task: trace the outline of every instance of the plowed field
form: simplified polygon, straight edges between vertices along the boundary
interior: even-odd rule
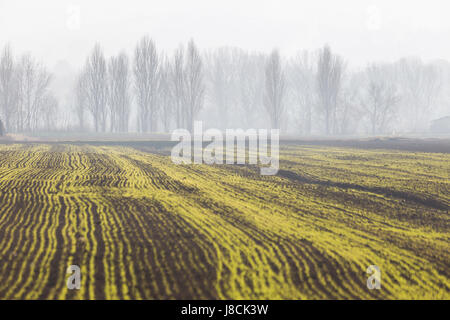
[[[0,299],[306,299],[427,298],[450,299],[450,154],[428,153],[388,150],[370,150],[321,146],[284,146],[281,151],[280,172],[275,176],[260,176],[258,167],[230,165],[174,165],[168,156],[126,146],[104,146],[52,144],[0,145]],[[68,290],[66,268],[75,264],[81,267],[81,290]],[[376,264],[381,270],[381,290],[368,290],[366,268]]]

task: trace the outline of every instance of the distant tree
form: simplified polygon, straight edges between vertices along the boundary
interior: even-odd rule
[[[208,83],[210,84],[209,97],[212,103],[217,109],[220,122],[223,128],[227,128],[230,115],[231,115],[233,107],[237,106],[238,92],[239,68],[243,54],[240,49],[224,47],[226,48],[220,48],[212,53],[208,58]]]
[[[130,112],[130,106],[131,96],[129,90],[130,79],[129,78],[129,64],[128,59],[125,53],[121,53],[116,57],[112,57],[110,60],[108,69],[109,73],[109,103],[110,109],[111,131],[124,132],[128,132],[128,127]]]
[[[184,128],[186,123],[185,106],[187,102],[186,91],[186,74],[184,66],[184,49],[181,45],[175,52],[173,58],[170,69],[170,80],[172,89],[172,93],[174,101],[174,111],[176,124],[177,128]]]
[[[270,118],[272,128],[280,129],[282,118],[285,111],[285,102],[284,102],[286,91],[286,83],[285,74],[281,64],[281,59],[278,50],[273,50],[266,63],[265,70],[265,81],[264,104]]]
[[[174,113],[175,105],[175,101],[173,83],[171,80],[171,67],[170,62],[166,56],[161,59],[161,67],[159,71],[158,96],[159,103],[160,107],[159,108],[164,131],[167,132],[170,130],[171,122]]]
[[[97,132],[105,132],[107,124],[107,107],[108,89],[107,74],[106,61],[100,45],[96,44],[91,54],[86,61],[85,72],[86,89],[88,100],[88,108],[93,117],[95,130]]]
[[[244,123],[247,128],[254,128],[254,122],[258,120],[257,116],[263,104],[263,100],[265,85],[265,58],[263,54],[250,54],[246,53],[240,60],[238,79],[238,85],[239,105],[244,114]]]
[[[314,94],[315,78],[314,61],[312,55],[306,51],[301,53],[300,53],[292,59],[289,64],[289,82],[294,101],[296,112],[295,112],[299,119],[298,128],[299,132],[306,135],[311,134],[312,126],[313,107],[316,103]]]
[[[439,69],[435,66],[431,64],[425,64],[419,59],[403,59],[398,62],[399,82],[405,109],[404,111],[405,115],[409,115],[410,125],[409,127],[414,131],[424,130],[428,125],[428,117],[436,103],[436,100],[440,92],[442,83]]]
[[[159,65],[159,59],[155,44],[148,36],[144,36],[139,42],[135,49],[134,60],[134,82],[136,93],[136,100],[138,107],[138,124],[140,132],[150,132],[156,130],[157,118],[157,97]]]
[[[0,60],[0,114],[4,121],[4,127],[9,128],[11,125],[12,118],[15,111],[16,111],[18,99],[18,88],[12,51],[8,44],[3,50]]]
[[[343,60],[338,56],[333,54],[329,46],[325,46],[319,53],[317,72],[316,76],[317,80],[317,86],[318,102],[324,114],[325,126],[325,132],[328,136],[333,130],[334,121],[336,118],[336,114],[338,99],[341,87],[341,82],[343,74],[344,64]]]
[[[19,75],[20,97],[18,112],[19,126],[18,124],[19,130],[23,129],[30,132],[36,130],[39,125],[40,115],[44,106],[45,98],[48,93],[51,77],[51,76],[43,66],[35,61],[28,53],[21,58],[18,69]]]
[[[82,132],[85,128],[85,113],[87,109],[88,105],[87,78],[85,72],[81,72],[78,76],[75,87],[75,102],[74,109],[78,119],[79,128]]]
[[[387,66],[372,64],[366,68],[366,81],[365,96],[361,103],[370,122],[372,134],[384,133],[395,115],[395,108],[399,101],[399,96],[394,82]]]
[[[185,65],[185,92],[186,96],[185,105],[186,127],[188,130],[192,131],[194,121],[199,112],[203,108],[205,90],[202,58],[201,57],[198,49],[193,40],[189,41],[187,51]]]
[[[47,94],[43,97],[41,110],[40,114],[41,126],[41,128],[47,131],[50,131],[55,129],[56,128],[56,124],[58,112],[58,100],[51,94]]]
[[[362,87],[362,75],[358,72],[344,76],[342,82],[343,82],[338,99],[335,122],[335,134],[354,134],[358,130],[359,124],[365,113],[361,106],[361,102],[360,98]]]

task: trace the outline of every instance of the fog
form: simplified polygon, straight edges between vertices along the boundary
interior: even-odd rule
[[[0,84],[0,116],[8,132],[54,132],[63,131],[104,132],[169,132],[179,126],[190,128],[193,120],[204,120],[208,126],[221,128],[234,127],[252,128],[278,127],[283,133],[303,136],[318,135],[340,135],[428,133],[434,129],[431,121],[450,115],[450,26],[448,1],[371,1],[361,0],[325,1],[209,1],[205,0],[187,1],[60,1],[0,1],[0,48],[2,52],[2,80]],[[152,61],[149,67],[137,68],[139,47],[145,61]],[[445,131],[446,121],[438,125],[437,131]],[[33,99],[24,99],[25,90],[33,94]],[[25,89],[26,80],[32,79],[34,84]],[[187,82],[189,75],[196,75],[195,81]],[[141,74],[151,74],[155,79],[149,79]],[[182,83],[183,89],[177,88],[177,82]],[[177,73],[177,52],[180,66]],[[154,56],[145,48],[154,50]]]

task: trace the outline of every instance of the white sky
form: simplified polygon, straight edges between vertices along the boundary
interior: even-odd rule
[[[287,55],[293,54],[300,49],[315,49],[329,42],[333,50],[341,54],[355,67],[376,60],[391,61],[404,56],[419,56],[425,60],[438,59],[450,59],[450,0],[407,1],[403,0],[329,0],[275,0],[128,0],[124,1],[100,0],[0,0],[0,46],[9,41],[17,54],[28,50],[52,67],[58,60],[66,60],[75,68],[81,64],[96,41],[102,44],[107,55],[115,54],[124,48],[130,51],[141,36],[147,34],[154,38],[159,48],[170,50],[193,37],[201,49],[206,49],[228,45],[246,49],[268,51],[275,46]]]

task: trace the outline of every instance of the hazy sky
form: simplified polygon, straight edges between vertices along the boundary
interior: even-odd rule
[[[201,49],[206,49],[228,45],[246,49],[267,51],[277,46],[286,56],[293,54],[300,49],[315,49],[328,42],[335,51],[347,58],[353,66],[364,65],[367,61],[380,60],[393,60],[403,56],[419,56],[426,60],[443,58],[450,61],[450,4],[448,0],[405,1],[344,0],[334,1],[316,0],[312,1],[286,0],[142,0],[113,1],[109,0],[33,0],[0,0],[0,46],[9,41],[16,52],[30,51],[52,67],[58,60],[66,60],[75,68],[81,64],[97,40],[102,44],[107,55],[115,54],[123,48],[130,51],[140,37],[146,33],[154,38],[159,48],[171,50],[179,44],[193,37]]]

